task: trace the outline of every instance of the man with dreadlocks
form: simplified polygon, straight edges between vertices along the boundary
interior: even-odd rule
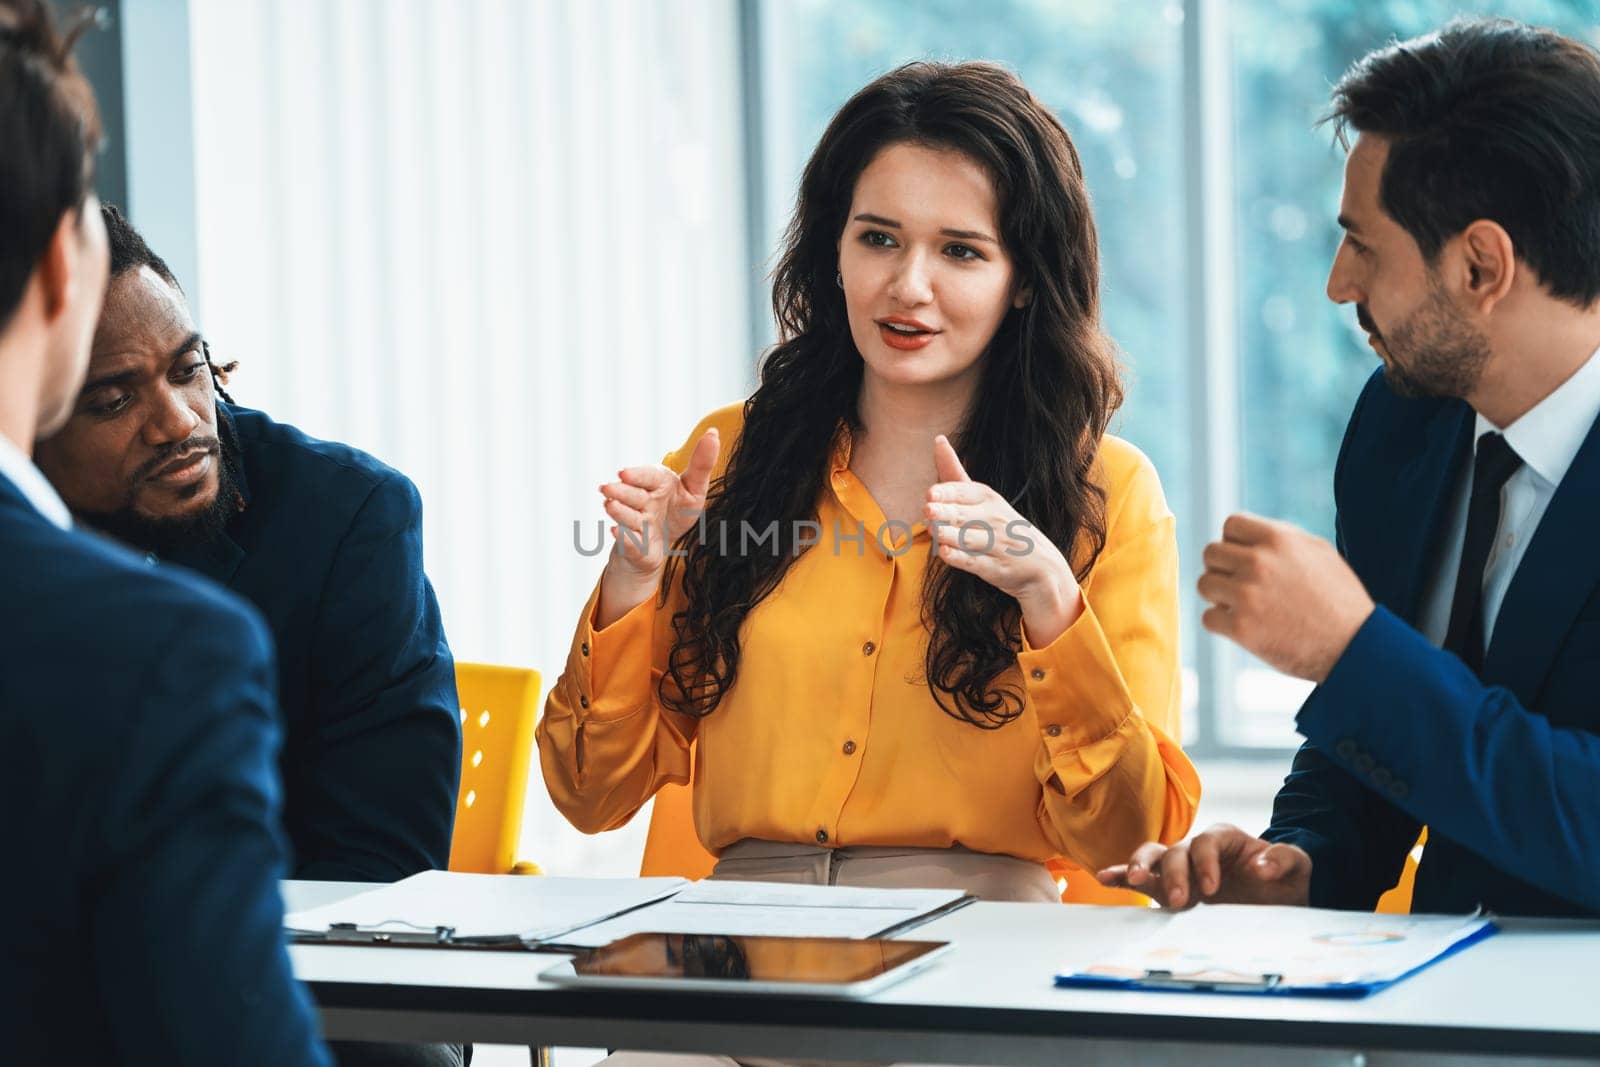
[[[372,457],[343,445],[320,441],[235,403],[223,387],[232,364],[217,366],[192,320],[176,277],[114,206],[100,208],[110,246],[110,280],[93,341],[87,376],[63,429],[36,445],[37,463],[78,520],[146,552],[148,560],[184,564],[247,598],[264,614],[278,649],[278,689],[286,735],[278,761],[284,787],[283,821],[291,850],[290,878],[386,882],[448,863],[460,762],[459,704],[438,605],[422,565],[420,498],[410,480]],[[341,1065],[461,1064],[460,1047],[339,1042],[332,1046]]]
[[[176,277],[119,212],[108,204],[102,210],[110,247],[110,280],[85,382],[65,428],[37,446],[38,464],[79,520],[161,559],[199,571],[251,600],[266,616],[279,650],[279,690],[287,734],[280,762],[285,788],[285,820],[295,878],[385,882],[447,864],[459,774],[460,728],[453,666],[432,587],[423,571],[420,500],[409,479],[354,448],[318,440],[233,402],[223,387],[230,365],[219,367],[193,323]]]
[[[105,539],[73,529],[68,509],[28,458],[35,439],[66,421],[83,374],[107,276],[107,241],[93,187],[99,120],[92,92],[71,54],[83,22],[60,34],[46,0],[0,0],[0,560],[0,807],[6,812],[5,877],[0,882],[0,1028],[3,1062],[39,1066],[91,1063],[229,1064],[238,1067],[314,1067],[327,1063],[308,997],[293,979],[284,942],[277,782],[272,761],[280,737],[271,690],[272,650],[259,616],[236,597],[176,568],[153,569]]]

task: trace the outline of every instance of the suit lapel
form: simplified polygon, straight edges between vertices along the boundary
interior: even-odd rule
[[[1600,553],[1595,550],[1596,535],[1600,532],[1600,422],[1596,421],[1552,498],[1512,580],[1495,622],[1490,646],[1485,653],[1484,680],[1510,688],[1526,706],[1531,706],[1567,631],[1600,580]]]
[[[1473,413],[1465,404],[1448,404],[1429,422],[1420,451],[1397,470],[1387,505],[1375,518],[1375,541],[1379,557],[1387,564],[1372,571],[1383,577],[1369,585],[1369,593],[1410,622],[1416,625],[1427,580],[1432,575],[1442,523],[1446,520],[1460,463],[1470,450]]]

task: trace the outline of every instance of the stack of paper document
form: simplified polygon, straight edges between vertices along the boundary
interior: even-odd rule
[[[1160,930],[1085,968],[1058,974],[1056,984],[1069,986],[1361,996],[1397,981],[1444,956],[1494,932],[1492,921],[1480,915],[1460,916],[1390,915],[1306,908],[1235,905],[1202,905],[1191,911],[1166,915]]]
[[[870,889],[743,882],[688,882],[681,878],[593,879],[428,872],[330,904],[286,915],[285,927],[298,941],[520,947],[545,946],[594,947],[639,932],[863,938],[893,934],[971,901],[959,891]]]
[[[890,936],[973,900],[958,890],[885,889],[727,881],[700,881],[664,901],[559,937],[561,944],[583,947],[600,946],[637,932],[861,938]]]
[[[466,874],[428,870],[395,883],[326,905],[285,916],[285,928],[300,939],[410,944],[509,945],[538,943],[673,895],[689,883],[682,878],[598,879]]]

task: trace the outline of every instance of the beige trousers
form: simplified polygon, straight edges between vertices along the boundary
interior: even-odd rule
[[[959,889],[985,901],[1032,902],[1060,902],[1059,890],[1044,865],[1007,856],[979,853],[961,848],[938,849],[861,846],[832,848],[746,839],[726,848],[709,878],[714,879],[880,888],[922,888]],[[603,1061],[601,1067],[846,1067],[839,1063],[700,1055],[618,1051]]]
[[[980,853],[957,847],[943,849],[865,846],[833,848],[745,839],[725,848],[710,879],[882,888],[958,889],[986,901],[1025,902],[1058,902],[1061,894],[1044,865],[1003,855]]]

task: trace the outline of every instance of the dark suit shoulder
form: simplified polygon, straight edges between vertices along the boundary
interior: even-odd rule
[[[231,405],[226,408],[233,420],[253,482],[256,467],[298,478],[311,478],[320,484],[339,482],[346,485],[365,484],[370,488],[389,480],[409,481],[401,473],[370,454],[347,444],[316,438],[290,424],[277,421],[261,411]]]
[[[1455,398],[1406,396],[1393,391],[1382,367],[1374,371],[1363,388],[1354,408],[1347,433],[1348,437],[1362,436],[1370,439],[1390,441],[1398,437],[1419,438],[1425,435],[1429,426],[1439,417],[1458,415],[1466,405]]]
[[[1337,457],[1334,479],[1335,502],[1340,514],[1341,538],[1349,507],[1367,508],[1374,473],[1390,472],[1421,457],[1435,445],[1435,436],[1455,425],[1471,411],[1464,402],[1453,398],[1403,396],[1393,390],[1388,382],[1382,367],[1371,374],[1354,407]]]
[[[0,518],[0,549],[10,561],[49,560],[49,566],[10,566],[0,573],[0,599],[21,609],[8,640],[11,656],[30,646],[65,643],[82,663],[112,659],[139,662],[166,649],[174,629],[192,628],[221,633],[243,645],[246,652],[270,652],[267,633],[257,613],[247,603],[214,584],[179,568],[155,566],[102,535],[77,530],[63,531],[43,523],[18,521],[9,513]],[[79,684],[93,677],[92,671],[62,681]]]
[[[235,669],[262,670],[272,664],[271,639],[257,612],[236,596],[178,568],[154,566],[96,535],[38,527],[27,531],[0,529],[0,550],[8,560],[49,560],[48,565],[8,567],[0,578],[0,600],[17,609],[6,635],[3,659],[28,667],[0,685],[0,693],[25,688],[32,690],[26,702],[7,706],[60,707],[53,729],[78,732],[104,725],[106,736],[120,735],[131,720],[150,713],[168,723],[204,713],[207,709],[184,706],[148,708],[153,678],[165,669],[224,674]],[[207,656],[225,656],[220,664]]]
[[[27,792],[26,802],[57,813],[62,833],[30,832],[32,862],[72,865],[107,852],[111,826],[148,813],[144,792],[154,783],[171,782],[173,771],[202,740],[223,732],[268,749],[276,744],[277,726],[271,716],[272,656],[270,637],[256,612],[233,595],[177,568],[156,567],[94,534],[60,530],[0,503],[0,554],[17,564],[0,571],[0,601],[13,609],[0,625],[0,750],[55,754],[45,765],[5,764],[12,785]]]
[[[390,531],[421,524],[421,498],[413,483],[404,474],[364,451],[342,443],[318,439],[256,410],[228,407],[240,445],[252,509],[265,508],[282,519],[294,516],[297,523],[312,522],[311,530],[346,531],[352,526],[376,526]]]

